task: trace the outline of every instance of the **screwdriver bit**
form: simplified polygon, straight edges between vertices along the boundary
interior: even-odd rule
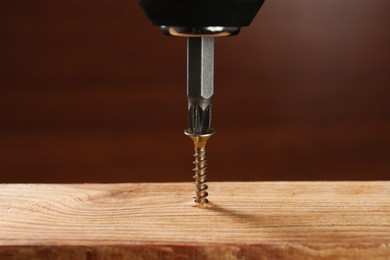
[[[208,37],[188,37],[187,54],[187,86],[188,108],[188,112],[189,132],[192,134],[196,134],[200,135],[209,133],[211,125],[211,120],[212,106],[211,102],[214,91],[214,38]]]

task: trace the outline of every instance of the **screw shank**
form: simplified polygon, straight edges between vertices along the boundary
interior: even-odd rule
[[[194,197],[196,205],[204,205],[208,203],[208,199],[207,198],[208,194],[207,189],[208,189],[207,182],[207,167],[206,146],[207,142],[214,133],[212,130],[209,134],[201,135],[195,135],[190,132],[186,129],[185,134],[191,138],[194,144],[194,152],[195,150],[194,156],[195,160],[194,161],[195,167],[193,170],[195,174],[193,177],[195,180],[195,197]]]

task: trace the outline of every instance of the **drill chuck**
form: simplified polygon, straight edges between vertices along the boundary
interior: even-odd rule
[[[204,36],[215,37],[236,35],[240,32],[240,28],[250,24],[265,0],[174,0],[137,0],[144,10],[146,14],[153,24],[161,27],[162,32],[167,35],[176,36],[195,37]]]

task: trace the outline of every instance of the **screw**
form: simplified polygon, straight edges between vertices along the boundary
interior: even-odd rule
[[[194,148],[195,154],[194,152],[195,162],[194,160],[195,168],[192,170],[196,173],[193,177],[195,180],[195,186],[196,190],[195,191],[196,197],[194,197],[196,205],[202,205],[208,203],[208,198],[207,200],[208,193],[207,191],[208,187],[206,183],[207,181],[207,167],[206,146],[208,139],[215,133],[212,129],[208,134],[194,134],[189,130],[185,130],[185,134],[191,138],[194,144]]]

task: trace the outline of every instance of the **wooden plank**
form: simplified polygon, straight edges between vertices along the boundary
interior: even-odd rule
[[[55,258],[68,259],[157,259],[162,258],[237,259],[272,258],[302,259],[307,258],[357,258],[387,259],[390,255],[390,182],[230,182],[210,183],[210,207],[204,208],[194,207],[191,199],[193,186],[188,183],[108,184],[0,184],[0,259],[51,259]]]

